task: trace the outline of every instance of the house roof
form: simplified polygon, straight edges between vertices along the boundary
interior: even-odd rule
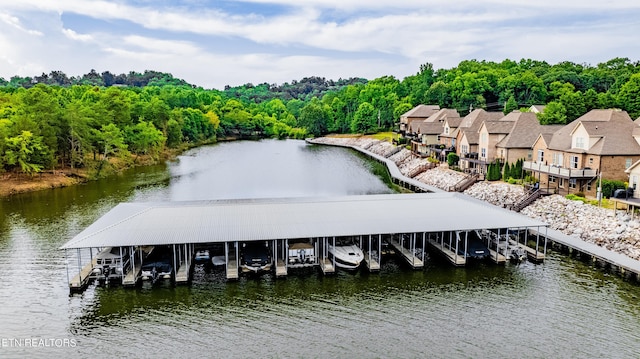
[[[443,131],[444,126],[442,122],[434,122],[420,121],[416,123],[416,133],[428,135],[438,135],[442,133]]]
[[[471,145],[478,144],[479,136],[478,132],[483,122],[488,120],[493,121],[497,120],[504,117],[504,114],[501,112],[488,112],[482,109],[476,109],[471,112],[466,116],[463,119],[459,127],[458,126],[458,131],[463,131],[464,136],[467,138],[467,142]]]
[[[121,203],[62,246],[61,249],[156,245],[192,243],[211,243],[266,240],[292,238],[309,238],[377,234],[433,232],[482,229],[530,227],[545,227],[546,223],[487,203],[463,194],[442,192],[443,193],[347,196],[319,198],[291,198],[145,203]]]
[[[428,105],[420,104],[400,116],[402,117],[423,118],[427,118],[440,110],[439,105]]]
[[[530,108],[531,111],[535,113],[539,113],[543,112],[546,106],[544,105],[531,105]]]
[[[458,118],[460,117],[458,112],[454,109],[449,109],[443,108],[436,112],[425,120],[427,122],[443,122],[446,118],[451,117]]]
[[[550,134],[559,129],[559,126],[541,126],[534,112],[520,112],[514,111],[508,115],[502,120],[513,119],[513,126],[509,132],[495,147],[510,148],[532,148],[540,134],[546,133]]]
[[[597,155],[640,155],[640,146],[633,136],[637,132],[638,124],[631,120],[627,112],[613,109],[605,110],[593,110],[557,130],[553,135],[548,147],[549,149],[566,152],[570,152],[585,153]],[[579,126],[583,126],[591,138],[598,138],[588,150],[578,149],[572,149],[572,134]]]
[[[634,170],[640,166],[640,160],[639,160],[634,163],[628,168],[625,171],[625,173],[629,174]]]
[[[448,125],[450,129],[453,129],[447,134],[446,135],[443,131],[440,135],[447,137],[455,137],[457,136],[458,128],[463,119],[459,117],[447,117],[444,121],[444,123]]]

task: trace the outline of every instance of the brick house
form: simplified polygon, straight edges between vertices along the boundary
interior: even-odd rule
[[[549,136],[539,135],[533,146],[533,160],[524,162],[524,168],[531,171],[538,180],[541,188],[557,193],[583,193],[589,196],[596,196],[598,176],[604,179],[626,181],[628,177],[625,171],[640,159],[640,126],[632,120],[625,111],[613,109],[605,110],[592,110],[574,121],[562,127]]]
[[[401,136],[405,136],[409,131],[411,123],[415,121],[423,121],[440,110],[440,107],[437,105],[427,105],[421,104],[408,111],[400,116],[400,128],[399,128]]]

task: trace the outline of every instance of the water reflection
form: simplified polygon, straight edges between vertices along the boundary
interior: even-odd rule
[[[193,285],[182,287],[161,286],[133,289],[92,287],[80,295],[68,296],[64,253],[57,248],[120,202],[260,197],[338,195],[390,192],[383,183],[369,172],[369,163],[349,150],[307,145],[300,141],[261,141],[228,143],[195,149],[167,165],[133,169],[128,174],[74,187],[14,196],[0,201],[0,305],[0,337],[71,337],[78,340],[78,348],[54,351],[10,351],[7,356],[134,357],[144,356],[177,357],[376,357],[640,357],[640,344],[635,337],[640,330],[640,287],[591,268],[589,264],[551,253],[544,265],[528,264],[499,266],[485,264],[456,269],[432,255],[425,270],[415,271],[392,259],[384,263],[380,274],[339,272],[335,277],[324,277],[315,269],[290,274],[285,280],[275,280],[271,275],[228,283],[221,272],[196,271]]]

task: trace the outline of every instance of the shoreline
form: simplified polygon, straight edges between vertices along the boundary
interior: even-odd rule
[[[640,260],[640,217],[633,218],[624,211],[597,207],[575,200],[571,200],[560,195],[554,194],[539,199],[523,209],[520,213],[534,219],[538,219],[548,223],[550,228],[588,243],[592,243],[611,251],[625,255],[633,260]],[[521,185],[509,184],[505,182],[495,182],[479,181],[462,193],[501,207],[524,195],[525,191]],[[388,142],[365,136],[353,137],[336,136],[315,139],[314,143],[350,147],[359,147],[381,156],[391,153],[396,146]],[[463,179],[466,175],[440,166],[419,173],[412,178],[428,185],[436,187],[445,191]],[[415,169],[428,162],[426,159],[413,156],[409,150],[404,148],[388,157],[407,178]]]

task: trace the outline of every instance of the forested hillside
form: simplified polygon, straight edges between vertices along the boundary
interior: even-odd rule
[[[508,111],[536,104],[548,105],[539,117],[542,123],[567,123],[594,108],[622,108],[634,118],[640,116],[640,64],[626,59],[616,58],[595,66],[565,62],[553,65],[536,60],[504,61],[499,63],[473,60],[461,62],[456,68],[434,70],[431,64],[422,65],[417,73],[401,80],[387,75],[370,81],[358,78],[334,80],[312,77],[280,85],[266,84],[227,87],[223,90],[203,89],[167,74],[153,71],[115,75],[108,72],[98,73],[93,71],[76,79],[58,71],[33,77],[13,77],[9,80],[0,79],[0,171],[18,171],[34,173],[44,169],[101,166],[113,158],[129,161],[141,155],[156,157],[166,149],[209,142],[224,137],[255,137],[302,138],[309,135],[319,136],[329,132],[362,133],[394,128],[401,114],[421,103],[456,109],[464,116],[471,108]]]

